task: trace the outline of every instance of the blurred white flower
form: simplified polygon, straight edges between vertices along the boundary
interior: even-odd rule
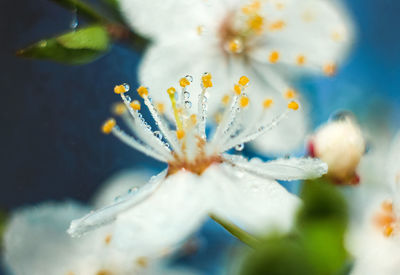
[[[256,101],[265,96],[271,97],[279,104],[282,95],[299,97],[289,81],[301,73],[313,72],[331,75],[336,71],[336,67],[345,56],[352,39],[352,27],[347,17],[347,12],[339,5],[339,1],[321,0],[273,0],[269,1],[245,0],[214,1],[198,0],[120,0],[121,10],[134,29],[151,39],[152,43],[144,56],[139,72],[139,79],[142,85],[151,85],[154,91],[161,91],[174,84],[170,81],[185,74],[198,75],[213,68],[215,83],[221,88],[215,98],[220,98],[232,88],[230,84],[244,73],[252,79],[252,99]],[[281,127],[272,131],[269,139],[258,140],[255,145],[262,145],[257,148],[268,153],[287,153],[301,145],[307,128],[307,117],[302,110],[293,115],[292,120],[283,122]],[[161,101],[165,100],[161,94],[153,93],[154,100]],[[210,104],[210,113],[217,112],[216,104]],[[270,111],[279,113],[279,108]]]
[[[17,275],[85,275],[89,274],[98,275],[120,275],[143,274],[153,275],[158,274],[185,275],[196,274],[192,271],[167,268],[166,263],[160,259],[162,255],[152,255],[146,254],[138,248],[127,251],[117,250],[113,240],[114,232],[112,226],[107,226],[90,235],[85,236],[79,239],[73,239],[67,234],[66,229],[71,220],[87,213],[89,207],[69,201],[64,203],[48,202],[35,206],[22,208],[13,212],[7,225],[4,237],[4,262],[11,273]],[[105,187],[97,196],[102,200],[96,201],[96,205],[101,205],[103,199],[112,196],[109,192],[120,188],[127,183],[140,184],[137,180],[144,177],[140,171],[126,173],[117,177],[117,181],[110,181],[110,185]],[[129,238],[124,240],[129,243]],[[131,179],[130,175],[136,176]]]
[[[89,231],[105,224],[115,221],[115,232],[114,241],[126,249],[133,245],[144,250],[157,250],[161,247],[173,247],[197,229],[210,213],[232,221],[250,231],[259,233],[268,228],[277,226],[284,230],[290,226],[294,212],[299,202],[295,196],[287,192],[275,179],[284,180],[293,180],[319,177],[327,171],[326,164],[317,159],[307,158],[288,158],[266,162],[256,159],[250,161],[240,156],[223,153],[234,148],[239,151],[243,149],[244,143],[252,140],[266,133],[299,107],[298,102],[290,101],[280,115],[267,120],[265,116],[271,103],[270,99],[253,104],[264,105],[265,111],[262,117],[252,118],[246,114],[253,106],[245,92],[249,79],[243,75],[235,86],[235,90],[226,100],[226,106],[213,136],[207,140],[205,128],[207,116],[208,91],[213,86],[211,76],[208,72],[202,78],[201,90],[197,111],[192,112],[188,88],[191,79],[186,77],[180,79],[181,90],[177,93],[174,87],[167,89],[175,116],[176,130],[172,130],[161,112],[164,108],[154,106],[146,88],[141,86],[137,90],[154,119],[159,130],[153,132],[138,111],[142,108],[138,100],[131,101],[126,92],[128,87],[124,85],[116,86],[114,91],[122,97],[126,110],[120,106],[116,108],[133,131],[137,138],[131,137],[117,126],[114,119],[107,120],[103,127],[103,132],[111,133],[132,147],[158,160],[168,164],[168,168],[157,176],[153,177],[147,184],[120,197],[112,204],[72,222],[68,232],[73,236],[80,236]]]
[[[356,169],[365,151],[366,144],[361,130],[355,119],[348,115],[346,115],[333,121],[328,122],[320,127],[310,139],[309,144],[309,150],[311,156],[319,158],[328,164],[328,171],[327,175],[340,184],[355,184],[359,182],[359,177],[356,172]]]
[[[386,177],[381,177],[379,182],[375,185],[361,185],[359,190],[363,196],[363,201],[355,201],[364,208],[360,209],[358,214],[363,213],[363,221],[354,221],[351,227],[348,239],[348,247],[355,257],[355,264],[351,275],[395,275],[399,274],[400,266],[400,163],[400,132],[395,138],[390,150],[386,151],[386,162],[372,167],[366,162],[362,163],[361,168],[365,163],[370,171],[372,168],[378,175],[382,171],[386,171]],[[365,174],[369,174],[372,172],[361,169],[361,180],[365,179]],[[381,145],[385,148],[385,143]]]

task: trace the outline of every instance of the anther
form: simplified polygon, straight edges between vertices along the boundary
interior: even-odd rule
[[[138,87],[137,91],[140,97],[141,95],[142,99],[143,97],[148,95],[148,89],[146,87],[142,86],[141,86],[139,87]]]
[[[264,18],[261,16],[257,14],[254,14],[256,15],[250,17],[247,22],[248,25],[250,29],[254,30],[255,32],[260,33],[262,30],[264,22]]]
[[[173,87],[171,87],[167,89],[167,93],[171,96],[175,95],[176,91],[177,90]]]
[[[263,108],[266,109],[271,107],[273,103],[273,100],[271,99],[265,99],[263,102]]]
[[[297,55],[296,63],[300,66],[304,65],[306,60],[305,56],[303,55],[299,55],[298,57]]]
[[[324,64],[323,70],[324,74],[328,76],[333,76],[336,72],[336,65],[332,63],[330,63],[325,65]]]
[[[298,110],[299,106],[299,104],[295,101],[290,101],[288,104],[288,108],[294,110]]]
[[[228,48],[230,52],[234,53],[238,53],[242,52],[243,48],[243,44],[239,39],[235,38],[235,39],[230,40],[228,44]]]
[[[222,97],[221,101],[224,106],[228,105],[230,98],[230,96],[226,94]]]
[[[161,114],[164,114],[165,112],[165,105],[162,103],[157,103],[156,106],[157,111]]]
[[[125,104],[121,103],[118,103],[114,104],[112,111],[114,114],[119,116],[125,113],[126,109],[126,108]]]
[[[242,91],[242,89],[240,85],[236,84],[234,86],[234,91],[236,95],[240,95]]]
[[[190,81],[185,77],[181,78],[179,82],[180,86],[184,88],[185,87],[189,85],[190,85]]]
[[[203,88],[209,88],[213,86],[211,79],[212,77],[210,73],[207,73],[202,76],[202,84]]]
[[[118,85],[114,87],[114,93],[119,94],[125,93],[126,91],[125,87],[123,86],[125,85]]]
[[[290,89],[287,90],[285,94],[285,98],[287,99],[291,99],[295,98],[296,94],[296,91],[290,88]]]
[[[249,82],[249,78],[245,76],[244,76],[240,77],[240,78],[238,83],[242,86],[246,86]]]
[[[268,28],[273,31],[276,30],[280,30],[286,26],[284,25],[286,25],[284,21],[280,20],[276,21],[270,24]]]
[[[111,118],[104,122],[104,123],[102,127],[102,132],[105,134],[110,134],[115,126],[116,124],[116,123],[115,119]]]
[[[248,106],[249,102],[249,98],[247,96],[244,96],[240,97],[240,99],[239,104],[241,108],[246,108],[244,107]]]
[[[384,227],[383,233],[385,237],[390,237],[392,234],[394,229],[393,226],[389,225],[388,225]]]
[[[130,105],[132,108],[132,109],[137,110],[137,111],[141,109],[141,105],[139,101],[137,100],[135,100],[131,102]]]
[[[185,131],[181,129],[178,129],[176,132],[177,137],[179,140],[183,138],[185,135]]]
[[[274,51],[270,53],[269,60],[272,63],[276,63],[279,59],[280,56],[278,51]]]

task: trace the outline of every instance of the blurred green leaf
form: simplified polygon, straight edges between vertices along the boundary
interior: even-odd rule
[[[119,1],[117,0],[103,0],[103,1],[115,9],[119,9]]]
[[[50,60],[68,64],[84,64],[92,61],[102,55],[108,50],[110,41],[106,30],[101,25],[93,25],[52,38],[40,41],[26,48],[19,50],[16,55],[29,58]]]
[[[7,215],[5,211],[1,210],[0,211],[0,246],[2,245],[3,241],[3,235],[4,233],[7,220]]]
[[[261,246],[259,247],[250,254],[245,261],[240,274],[244,275],[318,275],[310,264],[307,258],[301,243],[298,239],[288,236],[280,236],[272,236],[264,240]]]

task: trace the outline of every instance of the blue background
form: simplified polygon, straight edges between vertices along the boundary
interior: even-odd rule
[[[66,66],[50,62],[21,59],[14,56],[15,50],[42,38],[62,32],[69,28],[72,17],[71,13],[46,0],[29,1],[0,1],[0,24],[2,41],[0,45],[1,75],[0,83],[2,96],[0,112],[1,126],[1,176],[0,209],[11,210],[16,207],[51,199],[74,198],[85,202],[105,179],[121,169],[142,166],[150,166],[161,170],[162,165],[127,147],[114,138],[102,135],[99,130],[102,121],[110,115],[110,106],[116,99],[112,92],[114,85],[124,82],[130,83],[133,87],[138,85],[135,74],[141,55],[121,45],[114,45],[107,55],[91,64],[80,66]],[[334,78],[306,78],[301,83],[303,92],[311,103],[313,127],[327,120],[332,113],[339,109],[351,109],[362,122],[371,119],[383,120],[393,130],[398,129],[400,125],[400,34],[398,29],[400,25],[400,2],[396,0],[353,0],[347,2],[357,27],[357,41],[347,61]],[[217,231],[216,235],[226,238],[223,231]]]

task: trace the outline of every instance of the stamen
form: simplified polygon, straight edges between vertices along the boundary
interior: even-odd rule
[[[204,26],[200,25],[198,25],[196,29],[198,35],[202,35],[204,31]]]
[[[249,28],[258,34],[262,32],[264,23],[264,18],[258,14],[255,14],[248,19],[247,23]]]
[[[279,59],[280,56],[278,51],[274,51],[270,53],[269,59],[270,63],[271,63],[275,64]]]
[[[393,233],[394,229],[393,226],[389,225],[388,225],[384,227],[384,229],[383,233],[385,237],[390,237]]]
[[[180,141],[185,135],[185,131],[181,129],[182,130],[178,129],[176,132],[177,137]]]
[[[164,114],[165,112],[165,105],[162,103],[157,103],[156,106],[157,111],[161,114]]]
[[[299,109],[299,105],[296,101],[292,101],[288,103],[288,108],[293,110],[297,110]]]
[[[114,93],[119,94],[121,94],[127,92],[127,91],[124,86],[125,85],[118,85],[114,87]]]
[[[138,87],[137,91],[139,95],[139,96],[143,98],[143,97],[148,95],[148,89],[146,87],[142,86],[141,86],[139,87]]]
[[[249,98],[246,96],[242,96],[240,99],[239,106],[242,108],[244,108],[248,106],[249,102]]]
[[[329,76],[333,76],[336,72],[336,65],[332,63],[329,63],[323,66],[323,71],[325,75]]]
[[[306,58],[304,55],[299,55],[296,60],[297,65],[301,66],[305,64]]]
[[[137,111],[139,111],[141,109],[141,105],[139,101],[137,100],[135,100],[131,102],[130,105],[132,108],[133,109]]]
[[[295,98],[296,94],[297,94],[295,90],[290,88],[290,89],[287,90],[285,94],[285,98],[287,99],[291,99]]]
[[[240,86],[241,85],[243,87],[245,87],[249,82],[249,78],[245,76],[244,76],[240,77],[240,78],[238,82]]]
[[[243,50],[243,43],[240,39],[236,38],[233,39],[229,41],[227,46],[229,51],[232,53],[241,53]]]
[[[281,20],[277,20],[279,21],[276,21],[272,23],[268,26],[269,30],[274,31],[280,30],[284,28],[286,25],[287,24],[283,21]]]
[[[183,129],[183,125],[180,116],[179,108],[177,106],[175,97],[176,89],[173,87],[171,87],[167,89],[167,92],[169,95],[172,106],[172,107],[174,114],[176,125],[176,126],[178,130],[182,130]]]
[[[228,105],[228,104],[230,100],[230,96],[227,94],[225,94],[222,99],[221,101],[223,105],[226,105],[224,106]]]
[[[249,14],[257,12],[261,7],[261,2],[259,1],[255,1],[251,3],[242,7],[242,9],[241,9],[243,13],[249,15]]]
[[[271,99],[265,99],[263,102],[263,108],[266,109],[270,108],[272,105],[273,104],[273,100]]]
[[[199,94],[198,107],[198,115],[200,115],[200,121],[198,125],[198,132],[200,136],[204,139],[206,139],[205,129],[206,129],[207,112],[206,93],[206,89],[211,87],[213,86],[212,79],[212,75],[209,73],[205,73],[202,77],[201,88],[202,86],[202,91],[200,95]]]
[[[111,118],[106,121],[105,122],[102,127],[102,132],[105,134],[110,134],[115,126],[116,126],[116,122],[115,119]]]
[[[122,103],[116,103],[115,105],[114,103],[113,109],[114,110],[112,110],[114,114],[119,116],[123,115],[126,111],[126,108],[124,104]]]

